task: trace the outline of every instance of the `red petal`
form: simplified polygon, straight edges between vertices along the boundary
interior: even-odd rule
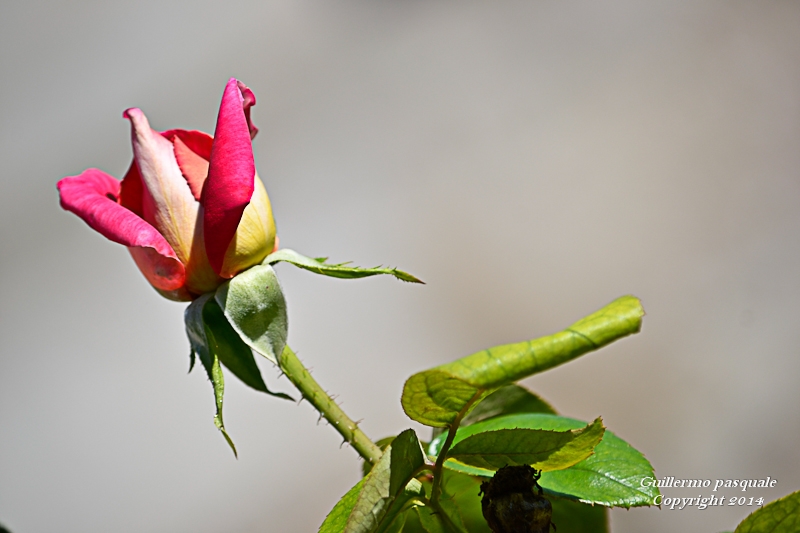
[[[182,173],[175,156],[173,143],[151,128],[145,115],[140,109],[130,108],[123,113],[124,117],[130,120],[134,156],[143,187],[142,218],[153,226],[167,241],[184,264],[188,264],[197,221],[199,205]]]
[[[183,174],[187,181],[195,199],[200,202],[203,186],[208,174],[208,166],[213,142],[213,138],[206,133],[194,130],[187,130],[173,129],[161,133],[164,137],[173,142],[176,158]]]
[[[164,238],[155,228],[131,211],[117,203],[121,188],[118,180],[97,169],[89,169],[77,176],[63,178],[58,183],[62,208],[74,213],[83,219],[87,224],[110,240],[129,247],[144,275],[153,286],[164,291],[172,291],[182,287],[185,279],[185,270],[183,265],[177,258],[174,251]]]
[[[176,137],[181,139],[186,146],[198,155],[206,160],[210,160],[211,148],[212,150],[213,137],[207,133],[195,130],[190,130],[174,129],[161,132],[161,135],[173,142]]]
[[[121,188],[119,196],[119,203],[126,208],[133,212],[143,219],[143,184],[135,161],[133,161],[127,173],[123,179],[121,184]]]
[[[256,104],[256,100],[253,92],[244,84],[240,81],[237,80],[237,85],[242,94],[243,100],[243,109],[249,130],[251,141],[256,136],[259,130],[251,121],[251,112],[250,108]]]
[[[248,124],[243,106],[246,102],[238,86],[237,80],[232,78],[226,86],[219,112],[210,159],[210,166],[203,196],[205,244],[210,264],[217,274],[221,271],[225,253],[235,234],[243,213],[251,198],[254,190],[255,167]]]
[[[204,184],[208,175],[209,162],[193,151],[182,141],[180,137],[176,136],[173,141],[173,145],[176,159],[183,175],[185,177],[193,195],[197,201],[200,201]]]

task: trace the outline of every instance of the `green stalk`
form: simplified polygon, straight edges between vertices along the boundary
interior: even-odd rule
[[[353,447],[365,461],[375,464],[382,454],[381,449],[369,439],[352,419],[348,417],[345,413],[315,380],[287,344],[280,358],[280,368],[301,393],[304,399],[311,403],[328,422],[342,435],[343,439]]]
[[[464,406],[453,421],[448,427],[448,434],[435,462],[433,472],[433,478],[430,501],[433,507],[438,510],[440,507],[438,502],[441,494],[441,482],[443,474],[443,466],[458,429],[462,420],[470,410],[473,404],[483,398],[484,389],[479,389],[473,396]]]

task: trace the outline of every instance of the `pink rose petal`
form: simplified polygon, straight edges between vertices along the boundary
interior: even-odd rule
[[[221,272],[225,254],[235,234],[243,213],[251,199],[254,189],[255,169],[249,128],[244,108],[245,100],[239,88],[237,80],[232,78],[226,86],[219,112],[210,159],[209,172],[203,195],[205,244],[210,264],[217,273]]]
[[[129,247],[145,277],[155,287],[163,291],[174,291],[183,287],[185,279],[185,270],[171,246],[155,228],[128,209],[118,204],[121,187],[119,181],[98,169],[88,169],[77,176],[63,178],[57,185],[61,199],[61,206],[79,216],[91,227],[110,240]]]

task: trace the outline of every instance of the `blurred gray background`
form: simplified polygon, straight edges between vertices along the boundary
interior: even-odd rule
[[[601,414],[610,429],[647,454],[659,477],[732,478],[773,476],[778,486],[745,493],[771,500],[799,488],[800,376],[800,4],[793,2],[287,2],[12,2],[0,2],[0,440],[0,521],[14,533],[87,532],[315,532],[328,510],[359,477],[359,459],[309,407],[266,397],[229,378],[225,421],[240,450],[237,462],[214,427],[212,391],[201,371],[186,375],[189,351],[182,324],[183,305],[162,300],[140,275],[128,253],[59,208],[55,182],[92,166],[121,177],[130,161],[129,125],[120,115],[126,107],[141,106],[157,129],[181,127],[213,131],[222,88],[231,75],[245,81],[257,94],[255,159],[273,202],[282,245],[312,256],[400,266],[428,282],[417,287],[385,278],[351,281],[324,278],[283,265],[278,268],[290,306],[290,342],[320,380],[374,439],[413,427],[398,403],[404,378],[415,372],[488,347],[553,333],[625,293],[640,296],[648,313],[641,334],[525,382],[566,415],[587,420]],[[729,506],[702,511],[644,508],[611,512],[614,532],[730,531],[753,507]],[[292,392],[289,382],[267,363],[262,369],[272,388]],[[666,496],[697,496],[692,490],[665,490]]]

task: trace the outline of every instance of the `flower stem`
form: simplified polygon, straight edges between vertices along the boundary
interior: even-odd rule
[[[286,345],[280,359],[280,368],[288,378],[298,389],[306,400],[313,405],[326,420],[341,434],[345,441],[353,447],[365,461],[374,464],[382,454],[381,449],[368,438],[358,426],[322,388],[303,365],[292,350]]]

